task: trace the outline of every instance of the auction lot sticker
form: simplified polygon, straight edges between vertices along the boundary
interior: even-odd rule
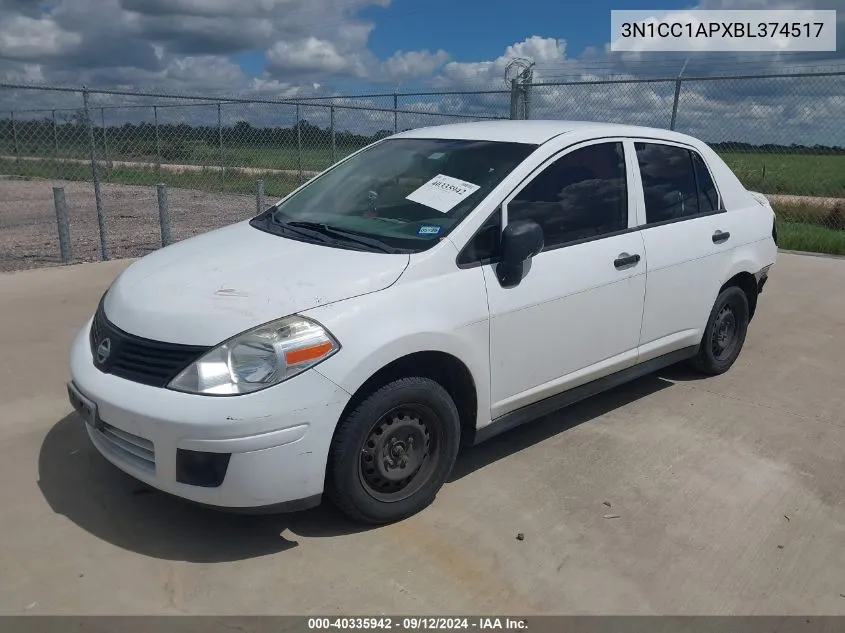
[[[410,201],[425,205],[442,213],[447,213],[458,204],[478,190],[480,186],[443,175],[439,174],[405,197]]]

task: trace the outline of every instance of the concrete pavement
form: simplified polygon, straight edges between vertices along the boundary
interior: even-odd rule
[[[362,530],[326,507],[296,515],[247,517],[207,511],[153,492],[113,468],[92,449],[66,399],[67,353],[71,340],[125,261],[21,272],[0,276],[0,397],[4,406],[0,429],[0,614],[373,614],[377,613],[764,614],[845,614],[845,390],[843,386],[845,348],[845,261],[783,254],[761,299],[742,357],[727,375],[703,380],[675,368],[638,381],[464,452],[454,475],[429,510],[398,525]]]

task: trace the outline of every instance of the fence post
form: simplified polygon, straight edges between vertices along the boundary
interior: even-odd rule
[[[109,160],[108,158],[107,137],[105,119],[104,110],[106,109],[102,106],[101,111],[102,139],[103,139],[103,159],[106,164]]]
[[[674,96],[673,101],[673,105],[670,124],[670,130],[675,130],[676,126],[677,113],[678,109],[680,92],[681,92],[682,76],[688,64],[689,58],[687,58],[684,63],[676,79]]]
[[[156,150],[156,164],[157,174],[160,179],[161,177],[161,162],[160,139],[158,122],[157,111],[157,106],[153,106],[154,120],[154,127]]]
[[[54,204],[57,222],[60,250],[62,263],[68,264],[71,259],[71,252],[69,232],[69,225],[64,188],[60,187],[53,187]]]
[[[334,105],[330,105],[330,122],[331,144],[331,162],[333,165],[336,161],[336,142],[335,119],[335,109]]]
[[[159,211],[161,241],[163,248],[171,244],[171,232],[169,210],[166,183],[159,183],[157,186],[157,195]]]
[[[533,73],[529,73],[528,78],[522,85],[524,109],[524,114],[523,118],[528,121],[531,117],[532,96],[533,78]]]
[[[56,110],[52,110],[52,126],[53,132],[54,154],[54,158],[55,178],[58,179],[60,173],[59,164],[59,151],[58,136],[57,127]]]
[[[298,171],[298,183],[301,184],[303,180],[302,153],[301,124],[300,126],[300,106],[298,102],[296,105],[296,117],[297,139],[297,149]]]
[[[672,111],[670,125],[670,130],[675,130],[678,107],[682,81],[680,76],[676,79]]]
[[[104,212],[103,210],[98,162],[96,154],[96,149],[89,102],[89,93],[87,88],[83,86],[83,100],[85,120],[88,134],[90,157],[97,215],[100,238],[101,254],[102,261],[109,260]]]
[[[220,161],[221,188],[225,180],[224,151],[223,139],[222,120],[221,104],[219,101],[217,104],[218,132],[219,155]]]
[[[393,111],[394,109],[393,115],[394,121],[393,128],[394,134],[398,133],[398,95],[394,91],[393,98]]]
[[[519,91],[517,79],[515,78],[511,80],[510,105],[510,119],[514,120],[519,118],[518,106],[519,102]]]
[[[11,119],[11,123],[13,138],[13,146],[16,163],[20,163],[20,158],[18,141],[16,125],[15,115],[14,111],[10,111]]]
[[[256,180],[256,215],[260,215],[265,209],[265,201],[264,180]]]

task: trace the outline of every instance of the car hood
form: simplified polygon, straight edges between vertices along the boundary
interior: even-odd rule
[[[196,345],[215,345],[239,333],[272,320],[322,305],[385,289],[396,281],[408,265],[410,255],[362,252],[297,241],[264,232],[243,222],[174,244],[148,255],[129,266],[114,282],[106,295],[104,307],[107,318],[117,327],[131,334],[159,341]]]

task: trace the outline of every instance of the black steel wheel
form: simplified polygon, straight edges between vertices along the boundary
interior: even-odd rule
[[[391,410],[376,421],[364,443],[359,460],[359,478],[365,490],[377,500],[387,502],[400,501],[415,493],[425,483],[436,465],[443,434],[442,425],[434,412],[426,406],[416,403],[411,403]]]
[[[731,356],[738,342],[738,326],[735,306],[730,303],[723,306],[716,316],[711,333],[710,341],[711,345],[711,351],[715,360],[722,360]]]
[[[448,477],[456,458],[460,440],[460,419],[453,400],[441,385],[428,378],[415,377],[400,379],[382,387],[362,400],[338,426],[330,451],[326,483],[326,494],[343,512],[355,520],[375,524],[392,522],[414,514],[430,504]]]
[[[737,287],[732,286],[725,289],[719,294],[709,317],[697,356],[694,360],[695,366],[704,373],[714,375],[726,372],[737,359],[745,342],[749,321],[748,299],[743,290]]]

